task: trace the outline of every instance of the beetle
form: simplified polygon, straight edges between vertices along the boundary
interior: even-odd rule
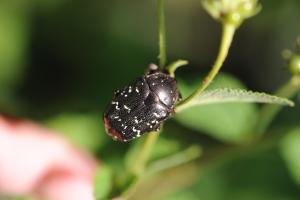
[[[157,65],[151,64],[150,65],[145,74],[137,79],[136,81],[120,90],[115,91],[114,95],[110,104],[106,110],[103,117],[106,131],[114,139],[122,142],[126,142],[134,139],[148,132],[157,131],[160,129],[162,122],[171,117],[175,112],[175,104],[180,100],[180,94],[177,85],[177,81],[168,74],[158,69]]]

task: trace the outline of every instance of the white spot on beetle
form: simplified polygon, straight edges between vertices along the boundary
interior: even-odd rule
[[[135,90],[138,94],[140,92],[136,86]]]
[[[131,109],[126,105],[124,105],[124,108],[129,111],[131,111]]]
[[[156,117],[160,117],[161,116],[157,113],[155,112],[152,114]]]
[[[136,119],[134,120],[137,125],[138,123],[140,122]]]

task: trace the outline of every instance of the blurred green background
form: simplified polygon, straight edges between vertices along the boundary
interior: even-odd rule
[[[158,49],[157,34],[157,6],[155,1],[135,0],[126,1],[76,0],[0,0],[0,112],[4,114],[36,120],[63,134],[80,147],[88,150],[118,173],[122,175],[122,164],[127,150],[137,145],[140,141],[123,144],[112,141],[104,132],[102,118],[103,111],[110,100],[114,90],[130,82],[143,73],[149,63],[157,62]],[[284,109],[274,122],[269,132],[283,137],[274,143],[267,141],[258,147],[249,148],[244,151],[234,151],[234,147],[239,145],[255,134],[254,125],[258,115],[259,106],[246,104],[222,104],[189,110],[177,116],[177,120],[169,120],[165,125],[152,159],[161,158],[186,148],[192,144],[202,145],[204,152],[204,166],[197,161],[168,171],[151,178],[141,185],[134,199],[161,199],[250,200],[254,199],[291,200],[300,199],[300,111],[299,106]],[[214,87],[242,87],[271,93],[289,78],[289,74],[281,57],[281,50],[285,48],[294,48],[295,39],[300,33],[300,0],[261,0],[263,10],[259,15],[247,21],[238,31],[224,67],[223,72],[214,83]],[[167,26],[167,46],[169,62],[180,58],[190,60],[190,66],[178,70],[177,76],[183,96],[188,95],[209,69],[217,53],[220,38],[221,26],[210,18],[201,7],[199,0],[167,0],[166,12]],[[224,153],[222,149],[228,146],[233,147],[233,151]],[[299,96],[295,100],[299,104]],[[126,165],[130,165],[129,158]]]

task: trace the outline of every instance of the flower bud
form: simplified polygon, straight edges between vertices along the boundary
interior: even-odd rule
[[[260,4],[258,4],[257,0],[202,0],[202,3],[206,11],[215,19],[224,23],[228,23],[233,25],[237,27],[246,19],[251,17],[255,15],[259,12],[261,8]]]
[[[298,37],[296,41],[296,51],[294,52],[288,49],[285,49],[282,53],[283,58],[287,61],[288,65],[288,67],[287,67],[292,74],[295,75],[300,75],[300,37]]]
[[[296,75],[300,75],[300,55],[296,55],[292,57],[289,62],[289,69],[292,73],[292,74]]]

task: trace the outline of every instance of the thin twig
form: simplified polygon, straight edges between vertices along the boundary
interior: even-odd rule
[[[165,20],[165,11],[164,4],[165,4],[164,0],[159,0],[158,5],[158,20],[159,28],[158,26],[159,38],[159,65],[161,70],[163,70],[166,64],[167,59],[166,50],[166,37]]]
[[[132,182],[125,190],[122,194],[122,198],[127,199],[133,194],[143,173],[152,151],[154,145],[158,137],[159,133],[157,132],[152,132],[147,135],[147,136],[143,144],[141,150],[137,156],[137,158],[130,171],[132,172],[134,176],[134,180]],[[159,48],[159,57],[160,69],[164,69],[166,62],[167,58],[166,57],[166,42],[165,23],[164,4],[164,0],[158,0],[158,16]]]
[[[177,113],[187,107],[190,101],[192,100],[206,89],[211,83],[221,68],[228,54],[234,35],[236,28],[234,25],[225,23],[223,26],[223,29],[221,42],[218,55],[214,64],[211,70],[204,80],[191,95],[184,100],[180,102],[176,108]]]

